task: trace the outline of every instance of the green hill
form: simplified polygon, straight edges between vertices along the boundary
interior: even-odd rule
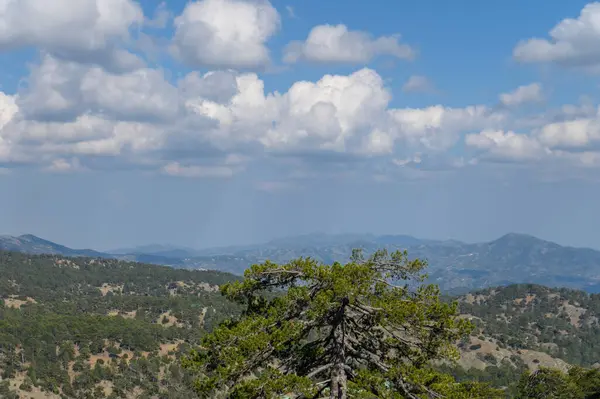
[[[183,270],[103,259],[81,258],[67,258],[51,255],[29,255],[13,252],[0,252],[0,374],[4,384],[0,386],[0,397],[9,397],[10,390],[28,398],[43,391],[74,398],[109,397],[118,398],[141,394],[169,398],[195,397],[187,388],[186,376],[176,359],[207,330],[224,318],[237,312],[238,308],[223,298],[218,291],[218,285],[237,277],[220,272]]]
[[[191,376],[179,366],[179,358],[220,320],[239,313],[239,307],[224,299],[218,291],[219,285],[240,277],[221,272],[186,270],[110,259],[37,255],[0,251],[0,397],[42,398],[52,394],[54,398],[152,397],[161,398],[194,398],[190,388]],[[472,336],[459,343],[462,356],[457,364],[438,365],[461,379],[480,379],[501,387],[513,387],[522,371],[543,366],[566,370],[573,364],[595,367],[600,360],[600,295],[565,289],[553,289],[536,285],[512,285],[504,287],[485,289],[458,297],[462,317],[470,318],[478,326]]]
[[[458,297],[461,316],[472,320],[476,326],[472,336],[460,343],[461,358],[457,365],[442,367],[462,380],[474,379],[491,382],[494,386],[514,388],[521,373],[526,369],[535,370],[542,366],[566,371],[572,364],[595,368],[600,367],[600,295],[565,288],[556,289],[530,284],[522,284],[480,290]]]

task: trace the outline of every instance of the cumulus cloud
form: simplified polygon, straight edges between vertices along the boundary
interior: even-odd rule
[[[430,92],[434,91],[434,85],[427,77],[419,75],[412,75],[408,79],[403,86],[403,92]]]
[[[313,28],[305,41],[296,41],[289,43],[284,52],[284,62],[293,63],[300,61],[305,61],[321,63],[336,63],[363,64],[367,63],[377,56],[384,55],[410,60],[415,57],[415,51],[408,45],[399,43],[400,35],[384,36],[374,38],[366,32],[349,30],[345,25],[320,25]]]
[[[178,108],[178,96],[177,89],[165,80],[162,72],[156,69],[142,68],[122,74],[113,74],[101,68],[60,60],[48,55],[43,58],[40,65],[33,68],[24,89],[19,94],[18,103],[26,119],[43,120],[71,120],[84,113],[102,114],[109,117],[121,120],[140,120],[145,121],[159,119],[168,120],[177,116]]]
[[[532,83],[532,84],[520,86],[511,92],[500,94],[499,99],[501,104],[507,107],[515,107],[527,103],[534,103],[543,101],[544,97],[541,84],[537,83]]]
[[[32,46],[45,50],[59,57],[84,63],[98,64],[110,69],[120,71],[133,69],[142,66],[144,62],[119,46],[130,38],[130,30],[133,26],[143,23],[144,17],[140,4],[132,0],[80,0],[76,1],[64,0],[5,0],[0,2],[0,51]]]
[[[480,128],[490,124],[500,124],[505,118],[484,106],[460,108],[430,107],[423,109],[389,109],[391,94],[385,86],[382,78],[375,71],[365,68],[346,76],[338,75],[326,75],[316,82],[302,81],[294,83],[286,93],[264,93],[264,83],[253,73],[237,76],[238,93],[225,105],[210,101],[198,101],[193,104],[194,112],[217,121],[218,125],[211,134],[215,142],[237,140],[260,143],[265,150],[279,152],[319,151],[368,155],[390,154],[399,142],[431,150],[447,148],[455,143],[461,130]]]
[[[248,163],[266,152],[284,157],[312,160],[333,159],[346,164],[361,158],[393,156],[398,152],[445,150],[455,144],[461,131],[502,123],[504,117],[483,106],[456,108],[434,106],[422,109],[390,109],[391,94],[380,75],[366,67],[348,75],[326,75],[316,81],[297,81],[284,93],[266,91],[264,83],[256,74],[222,71],[200,74],[194,71],[173,84],[168,82],[159,70],[144,68],[121,74],[113,74],[98,67],[67,62],[48,56],[32,72],[25,88],[15,96],[3,95],[0,110],[0,157],[4,160],[41,163],[54,170],[75,170],[94,167],[99,161],[157,169],[166,174],[193,177],[222,177],[243,171]],[[66,162],[77,158],[80,168],[68,168]]]
[[[11,96],[4,93],[0,91],[0,130],[13,119],[13,118],[18,111],[18,107],[16,103],[16,99],[15,96]]]
[[[202,0],[188,3],[181,15],[174,19],[175,31],[171,48],[174,54],[189,65],[195,67],[205,66],[221,68],[254,68],[266,65],[270,60],[269,51],[266,44],[270,37],[280,28],[280,16],[276,9],[266,0]]]
[[[2,134],[4,127],[10,123],[18,112],[18,107],[16,104],[16,100],[14,96],[7,95],[0,91],[0,163],[11,161],[11,155],[12,151],[10,139]]]
[[[539,141],[550,148],[561,149],[586,149],[592,146],[597,146],[600,142],[600,121],[597,115],[595,118],[588,118],[578,119],[562,122],[549,124],[544,126],[535,133]]]
[[[313,149],[329,150],[342,152],[350,149],[352,140],[362,134],[366,134],[376,127],[373,115],[384,116],[391,96],[384,87],[382,78],[372,70],[364,69],[347,76],[327,75],[316,82],[302,81],[294,83],[286,93],[265,93],[263,81],[254,74],[244,74],[236,77],[238,92],[227,104],[220,104],[213,101],[200,101],[193,105],[194,112],[217,121],[218,125],[212,134],[215,140],[254,142],[258,143],[267,150],[282,151]]]
[[[445,150],[454,145],[458,140],[458,133],[466,131],[471,131],[488,127],[501,126],[506,122],[506,115],[492,110],[488,107],[481,105],[462,108],[454,108],[437,105],[424,108],[410,108],[390,110],[391,117],[407,142],[420,145],[427,149],[434,150]]]
[[[97,116],[84,115],[71,122],[41,122],[20,120],[18,117],[5,126],[0,133],[3,139],[12,143],[11,153],[15,158],[32,163],[41,162],[67,156],[105,156],[114,157],[150,151],[161,147],[163,140],[162,131],[158,126],[133,122],[124,122],[104,119]]]
[[[374,71],[369,69],[363,69],[347,76],[326,75],[317,82],[297,82],[283,95],[278,121],[260,140],[268,148],[295,148],[307,146],[343,152],[361,144],[352,141],[355,137],[373,132],[377,128],[378,121],[374,120],[373,116],[383,116],[391,98],[389,91],[384,87],[382,78]]]
[[[485,130],[477,134],[470,134],[466,136],[465,141],[467,145],[477,149],[486,151],[485,158],[495,160],[529,161],[538,159],[545,154],[545,149],[538,141],[525,134],[517,134],[511,131],[503,131]]]
[[[586,117],[575,116],[569,120],[547,123],[532,129],[524,133],[516,133],[512,131],[492,130],[485,130],[475,134],[468,134],[465,138],[465,144],[479,152],[479,160],[531,162],[546,161],[544,162],[559,161],[585,167],[600,166],[600,113],[597,112],[594,116]]]
[[[536,63],[540,62],[553,63],[563,66],[578,67],[597,69],[600,65],[600,48],[598,44],[600,37],[600,2],[586,4],[577,19],[567,18],[558,23],[549,33],[550,39],[538,38],[532,38],[518,43],[513,52],[513,57],[518,61],[525,63]]]
[[[236,78],[238,74],[233,71],[229,70],[227,71],[214,71],[208,72],[203,75],[195,71],[180,79],[178,84],[182,97],[188,99],[200,98],[218,103],[227,103],[238,91]]]

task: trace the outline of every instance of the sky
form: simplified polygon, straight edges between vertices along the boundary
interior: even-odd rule
[[[13,235],[30,233],[73,247],[102,249],[156,243],[203,247],[263,242],[273,238],[313,232],[395,234],[476,242],[494,239],[508,232],[528,233],[567,245],[600,247],[600,4],[580,1],[422,1],[213,0],[161,2],[157,0],[0,0],[0,233]]]

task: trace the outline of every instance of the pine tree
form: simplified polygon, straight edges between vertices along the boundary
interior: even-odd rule
[[[582,399],[585,397],[583,392],[573,380],[567,375],[558,370],[541,367],[532,373],[527,372],[522,375],[518,385],[516,399]]]
[[[183,366],[197,373],[196,388],[200,397],[257,398],[278,398],[282,397],[343,399],[350,398],[499,398],[499,392],[476,383],[460,384],[448,376],[435,372],[431,366],[432,360],[457,359],[458,353],[455,343],[473,328],[467,320],[457,318],[457,304],[441,302],[437,286],[423,284],[426,263],[420,260],[409,260],[406,252],[389,253],[380,250],[365,260],[360,251],[354,251],[350,263],[325,265],[309,258],[301,258],[283,265],[267,262],[253,266],[245,272],[245,279],[222,286],[222,293],[230,299],[246,305],[242,318],[224,323],[203,339],[202,347],[183,360]]]

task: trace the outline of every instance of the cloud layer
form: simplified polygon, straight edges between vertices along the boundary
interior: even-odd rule
[[[414,168],[425,170],[457,169],[487,162],[537,165],[556,161],[583,167],[600,166],[600,115],[594,106],[568,105],[526,118],[520,112],[526,104],[541,104],[549,96],[540,83],[523,84],[498,95],[497,105],[475,104],[454,107],[438,104],[416,107],[397,107],[393,101],[409,92],[435,90],[430,80],[419,73],[409,77],[399,94],[393,92],[390,82],[371,66],[363,66],[382,56],[412,61],[416,56],[415,49],[395,35],[377,37],[341,25],[315,25],[304,40],[292,42],[282,48],[282,61],[289,64],[304,63],[355,65],[351,72],[325,74],[311,80],[298,80],[275,92],[259,73],[281,61],[275,59],[268,42],[283,28],[279,11],[266,0],[205,0],[189,2],[173,22],[173,30],[164,47],[180,73],[150,63],[136,52],[135,41],[147,33],[144,29],[164,29],[171,21],[170,11],[161,5],[151,17],[144,15],[139,3],[131,0],[108,0],[54,1],[52,8],[43,0],[0,0],[0,53],[27,47],[37,47],[40,55],[15,93],[0,92],[0,168],[29,166],[52,172],[70,172],[100,169],[139,168],[167,175],[195,178],[227,178],[243,172],[256,163],[273,162],[299,175],[299,167],[360,164],[375,171]],[[513,56],[521,62],[550,62],[565,66],[595,67],[600,60],[598,50],[600,5],[594,2],[583,9],[578,19],[565,19],[550,32],[551,39],[527,39],[516,45]]]

